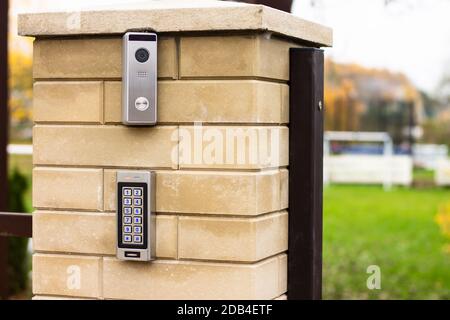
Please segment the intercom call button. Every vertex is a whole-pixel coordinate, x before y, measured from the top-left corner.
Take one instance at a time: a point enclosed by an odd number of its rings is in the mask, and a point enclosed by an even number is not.
[[[148,109],[149,105],[149,102],[147,98],[143,97],[140,97],[135,100],[135,108],[140,111],[144,111]]]

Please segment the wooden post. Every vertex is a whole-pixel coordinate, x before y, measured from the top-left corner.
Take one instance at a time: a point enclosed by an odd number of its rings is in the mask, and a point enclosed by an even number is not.
[[[290,48],[290,78],[289,169],[289,234],[288,257],[288,299],[292,300],[305,299],[312,300],[321,299],[322,273],[322,197],[323,175],[323,77],[324,59],[322,50],[313,48]]]
[[[7,74],[8,70],[7,55],[8,48],[7,44],[8,18],[8,1],[0,1],[0,211],[7,211],[7,152],[6,148],[8,140],[8,109],[7,105],[8,95],[8,89]],[[7,265],[8,255],[7,238],[0,236],[0,298],[5,298],[8,292],[7,275]]]

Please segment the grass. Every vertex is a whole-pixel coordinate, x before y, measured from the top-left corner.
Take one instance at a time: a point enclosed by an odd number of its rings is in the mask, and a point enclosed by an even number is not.
[[[450,190],[434,188],[430,189],[416,189],[396,188],[387,192],[376,186],[328,186],[324,191],[324,299],[450,299],[450,255],[443,250],[446,241],[434,219],[440,205],[450,200]],[[369,265],[378,265],[381,269],[381,290],[368,290],[366,286],[367,275],[366,270]]]
[[[413,176],[414,180],[425,180],[434,181],[434,171],[432,170],[425,169],[419,168],[415,168],[413,171]]]

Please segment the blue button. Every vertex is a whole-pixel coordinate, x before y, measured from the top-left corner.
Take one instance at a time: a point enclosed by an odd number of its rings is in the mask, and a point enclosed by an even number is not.
[[[125,226],[124,228],[124,232],[127,233],[131,233],[132,228],[130,227],[132,226]]]
[[[140,208],[134,208],[133,212],[134,212],[135,215],[141,215],[142,213],[142,209]]]
[[[133,219],[129,216],[125,217],[124,218],[124,223],[127,224],[131,224],[132,220]]]
[[[141,221],[141,217],[134,217],[134,223],[136,224],[140,224],[142,220]]]
[[[142,199],[138,198],[135,198],[134,201],[134,205],[137,206],[141,206],[142,204]]]
[[[131,242],[131,238],[132,239],[130,235],[125,235],[124,238],[124,242]]]
[[[124,214],[131,214],[131,207],[124,207]]]
[[[134,236],[133,241],[138,243],[142,242],[142,237],[140,236]]]
[[[123,191],[123,195],[126,196],[131,196],[132,193],[130,188],[125,188]]]
[[[136,196],[142,196],[142,189],[140,188],[134,188],[133,191],[133,195]]]
[[[134,233],[141,233],[142,231],[142,227],[138,226],[136,226],[132,229],[134,229]]]
[[[131,205],[131,198],[124,198],[124,205]]]

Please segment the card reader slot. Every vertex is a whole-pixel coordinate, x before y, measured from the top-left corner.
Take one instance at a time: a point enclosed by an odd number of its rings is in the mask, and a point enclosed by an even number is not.
[[[135,252],[125,251],[124,256],[130,258],[140,258],[140,252]]]

